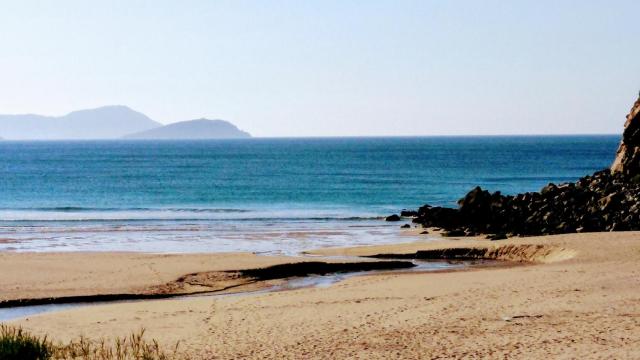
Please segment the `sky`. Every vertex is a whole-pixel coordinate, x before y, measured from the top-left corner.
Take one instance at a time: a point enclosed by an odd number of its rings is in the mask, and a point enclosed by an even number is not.
[[[340,0],[170,1],[69,1],[0,0],[0,113],[60,115],[76,110],[116,104],[126,105],[162,123],[199,118],[225,119],[256,136],[282,137],[299,136],[360,136],[620,133],[627,113],[640,90],[640,1],[501,0],[467,1]]]

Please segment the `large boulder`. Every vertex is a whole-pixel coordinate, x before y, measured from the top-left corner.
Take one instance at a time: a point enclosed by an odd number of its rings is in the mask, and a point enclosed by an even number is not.
[[[401,220],[401,217],[396,214],[392,214],[394,215],[387,216],[385,219],[385,221],[392,222],[397,222]]]
[[[640,97],[635,103],[627,117],[621,143],[617,151],[616,157],[611,167],[611,171],[614,173],[620,173],[628,177],[632,177],[640,174]]]

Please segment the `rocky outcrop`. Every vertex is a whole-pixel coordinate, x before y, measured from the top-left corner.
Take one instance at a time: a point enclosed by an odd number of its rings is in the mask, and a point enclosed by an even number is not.
[[[445,230],[444,235],[457,236],[484,234],[496,234],[490,237],[496,240],[509,236],[541,235],[580,232],[640,230],[640,183],[632,181],[620,173],[611,173],[608,169],[580,179],[575,183],[568,183],[559,185],[549,184],[539,192],[505,196],[497,192],[492,193],[477,187],[460,200],[458,209],[426,206],[418,209],[418,215],[413,221],[427,227],[437,227]]]
[[[489,234],[488,238],[497,240],[512,236],[540,235],[583,232],[640,230],[640,98],[634,105],[627,118],[622,141],[611,169],[606,169],[580,179],[576,183],[550,184],[536,192],[505,196],[498,192],[491,193],[477,186],[458,202],[459,208],[434,207],[427,205],[421,207],[413,221],[427,227],[442,228],[445,236],[467,236],[481,234]]]
[[[396,222],[401,220],[401,217],[396,214],[392,214],[394,215],[387,216],[385,219],[385,221],[392,222]]]
[[[627,117],[621,143],[617,151],[616,158],[611,167],[611,171],[615,173],[621,173],[629,177],[633,176],[640,175],[640,97],[635,103]]]

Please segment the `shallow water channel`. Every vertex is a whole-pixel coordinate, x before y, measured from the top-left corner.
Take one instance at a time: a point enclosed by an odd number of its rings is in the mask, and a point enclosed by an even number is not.
[[[232,293],[216,293],[192,295],[177,295],[168,299],[190,299],[198,297],[213,297],[248,296],[270,292],[292,290],[311,287],[325,288],[348,278],[362,275],[379,273],[422,272],[458,270],[470,267],[490,265],[496,261],[480,260],[466,261],[453,261],[437,260],[431,261],[411,260],[415,266],[410,268],[395,270],[385,270],[342,272],[320,275],[311,275],[300,277],[289,277],[282,283],[264,289]],[[75,309],[82,307],[117,303],[149,301],[162,301],[167,299],[154,299],[152,300],[124,300],[68,303],[21,306],[4,308],[0,308],[0,322],[16,320],[39,314]]]

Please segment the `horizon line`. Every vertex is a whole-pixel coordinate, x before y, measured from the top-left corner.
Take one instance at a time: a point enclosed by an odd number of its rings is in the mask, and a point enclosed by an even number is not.
[[[556,133],[554,134],[446,134],[424,135],[339,135],[317,136],[253,136],[246,138],[221,138],[199,139],[138,139],[116,138],[76,138],[34,139],[24,138],[16,139],[2,138],[0,135],[0,141],[5,142],[63,142],[102,141],[153,142],[190,141],[199,141],[224,140],[241,141],[261,139],[346,139],[368,138],[370,139],[393,138],[471,138],[492,137],[496,138],[505,137],[585,137],[608,136],[623,136],[618,133]]]

